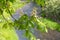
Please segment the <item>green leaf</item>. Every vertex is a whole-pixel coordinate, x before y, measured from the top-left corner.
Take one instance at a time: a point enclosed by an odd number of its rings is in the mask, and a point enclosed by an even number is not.
[[[0,15],[2,15],[3,14],[3,10],[1,8],[0,10]]]

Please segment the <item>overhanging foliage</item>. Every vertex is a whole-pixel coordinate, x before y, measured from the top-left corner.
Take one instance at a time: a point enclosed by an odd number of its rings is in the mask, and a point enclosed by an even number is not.
[[[25,30],[25,34],[27,38],[28,36],[29,40],[36,40],[31,30],[33,28],[34,29],[35,28],[41,31],[42,32],[48,32],[47,28],[53,29],[54,30],[58,29],[60,32],[60,26],[59,28],[60,25],[57,23],[50,20],[48,20],[44,18],[41,17],[40,19],[36,14],[36,11],[34,7],[34,11],[33,9],[32,13],[30,17],[26,14],[21,15],[21,16],[18,20],[13,17],[12,14],[13,13],[14,13],[16,9],[18,9],[21,5],[19,4],[20,0],[19,1],[15,0],[0,0],[0,27],[3,31],[4,30],[8,28],[15,28],[19,30]],[[45,1],[43,0],[32,0],[39,5],[44,6],[45,6]],[[16,21],[12,21],[11,19],[12,18]],[[20,5],[20,6],[16,6],[19,5]],[[13,40],[12,38],[11,40]],[[23,3],[23,5],[24,5],[24,4]],[[21,14],[21,13],[20,12],[20,14]],[[52,24],[51,25],[51,23],[52,23]],[[3,28],[4,28],[4,29],[3,30]],[[1,30],[1,32],[2,32],[2,31]],[[4,39],[3,38],[3,40],[4,40]]]

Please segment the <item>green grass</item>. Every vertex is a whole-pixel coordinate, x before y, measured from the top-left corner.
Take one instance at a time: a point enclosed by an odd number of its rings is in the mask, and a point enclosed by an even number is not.
[[[14,29],[10,29],[6,28],[7,29],[3,28],[0,28],[0,40],[18,40],[18,38]]]
[[[49,29],[60,31],[60,24],[49,19],[44,18],[40,18],[40,20],[48,27],[46,28],[51,28]]]

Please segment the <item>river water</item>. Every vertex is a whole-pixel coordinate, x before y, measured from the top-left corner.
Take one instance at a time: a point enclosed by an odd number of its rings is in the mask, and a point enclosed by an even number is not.
[[[33,9],[35,6],[38,10],[37,9],[37,13],[40,13],[41,9],[41,7],[32,2],[31,2],[27,4],[23,7],[17,10],[15,14],[12,16],[17,19],[18,19],[20,15],[19,12],[20,14],[20,10],[21,11],[29,16],[30,16]],[[16,30],[16,32],[19,38],[19,40],[27,40],[27,39],[23,37],[23,35],[24,31],[20,30],[21,31]],[[14,20],[14,19],[13,18],[13,20]]]

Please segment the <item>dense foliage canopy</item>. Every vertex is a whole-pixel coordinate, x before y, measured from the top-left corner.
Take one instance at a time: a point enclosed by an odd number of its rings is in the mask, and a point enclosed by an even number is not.
[[[53,26],[51,27],[55,26],[56,29],[56,30],[60,31],[60,6],[60,0],[50,0],[48,1],[49,0],[45,1],[45,7],[42,8],[42,15],[41,13],[42,17],[52,20],[50,21],[53,21],[57,23],[59,23],[58,25],[55,25],[57,26],[50,24],[52,23],[48,24]],[[49,23],[49,22],[48,21],[48,23]],[[55,24],[55,23],[54,23],[54,24]]]

